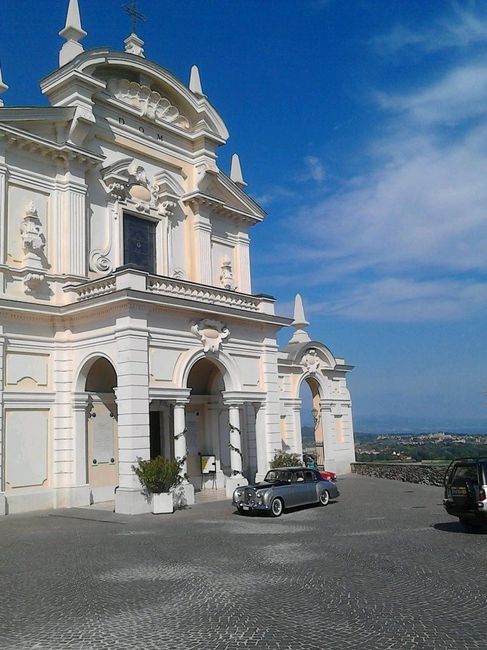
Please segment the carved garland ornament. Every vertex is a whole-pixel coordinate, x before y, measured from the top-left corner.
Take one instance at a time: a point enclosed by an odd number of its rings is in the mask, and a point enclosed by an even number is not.
[[[229,329],[224,324],[219,321],[210,319],[205,319],[198,322],[194,322],[191,327],[191,332],[200,339],[203,345],[203,351],[206,353],[210,352],[215,353],[219,351],[222,345],[223,341],[229,337],[230,333]]]

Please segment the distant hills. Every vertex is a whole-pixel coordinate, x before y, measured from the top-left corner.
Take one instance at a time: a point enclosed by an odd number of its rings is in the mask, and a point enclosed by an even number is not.
[[[485,418],[436,418],[389,416],[365,417],[358,416],[354,418],[354,428],[355,432],[375,434],[382,434],[405,435],[438,432],[446,432],[471,435],[487,435],[487,413]],[[314,431],[312,426],[304,425],[302,429],[303,442],[313,443],[314,438]]]
[[[359,417],[354,418],[354,430],[362,433],[385,434],[416,434],[440,431],[463,434],[478,435],[487,435],[487,413],[485,418],[445,418],[437,417],[433,418],[415,417],[388,416],[370,417]]]

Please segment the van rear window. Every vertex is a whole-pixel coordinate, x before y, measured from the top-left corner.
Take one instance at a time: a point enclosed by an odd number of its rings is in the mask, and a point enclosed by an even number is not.
[[[470,464],[468,465],[457,465],[454,471],[451,483],[453,486],[457,486],[464,485],[466,480],[470,481],[471,483],[478,484],[478,479],[477,464]]]

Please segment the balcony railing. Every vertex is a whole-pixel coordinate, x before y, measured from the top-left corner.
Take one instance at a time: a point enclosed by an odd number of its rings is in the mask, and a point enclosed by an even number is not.
[[[274,299],[269,296],[255,296],[183,280],[160,276],[153,276],[137,270],[124,268],[117,271],[112,275],[78,285],[71,285],[65,288],[65,292],[74,292],[77,301],[83,301],[109,294],[122,289],[130,289],[147,292],[152,294],[175,297],[193,301],[247,311],[274,314]]]

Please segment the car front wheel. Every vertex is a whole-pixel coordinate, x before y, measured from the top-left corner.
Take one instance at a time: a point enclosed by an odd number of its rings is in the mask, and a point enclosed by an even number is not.
[[[283,503],[281,499],[280,498],[276,498],[272,501],[270,509],[271,515],[274,517],[280,517],[283,511]]]
[[[326,490],[325,490],[320,494],[319,501],[321,506],[327,506],[330,500],[329,492]]]

